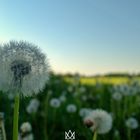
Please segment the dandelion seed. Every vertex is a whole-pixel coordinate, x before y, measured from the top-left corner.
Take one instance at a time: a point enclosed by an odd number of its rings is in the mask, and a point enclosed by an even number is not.
[[[72,104],[69,104],[66,108],[67,112],[70,113],[74,113],[78,110],[77,109],[76,105]]]
[[[112,126],[112,118],[110,114],[105,111],[100,109],[95,109],[97,110],[92,111],[84,120],[85,125],[88,125],[93,132],[95,131],[99,134],[103,134],[109,132],[111,130]],[[90,122],[90,127],[89,125]]]
[[[126,122],[125,122],[127,127],[131,129],[137,129],[138,127],[138,121],[133,117],[131,117],[127,119]]]
[[[54,99],[51,99],[50,104],[50,106],[55,108],[59,108],[61,104],[60,100],[56,98],[52,98]]]

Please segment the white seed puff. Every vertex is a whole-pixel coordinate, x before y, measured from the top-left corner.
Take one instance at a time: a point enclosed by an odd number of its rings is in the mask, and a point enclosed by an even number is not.
[[[59,108],[61,104],[61,101],[60,100],[56,98],[52,98],[50,101],[50,106],[54,108]]]
[[[77,110],[77,108],[75,104],[71,104],[67,105],[66,109],[68,113],[75,113]]]
[[[110,114],[105,111],[100,109],[95,109],[97,110],[93,110],[84,120],[85,125],[89,126],[90,128],[93,132],[95,131],[99,134],[104,134],[110,131],[112,127],[112,118]]]
[[[20,129],[22,133],[29,132],[33,131],[32,130],[32,127],[30,123],[29,122],[25,122],[21,125]]]
[[[36,45],[28,43],[29,42],[23,41],[18,41],[20,42],[14,41],[12,41],[8,43],[0,46],[0,90],[4,91],[5,92],[11,91],[17,89],[19,89],[23,96],[31,96],[32,94],[36,94],[41,90],[43,89],[49,77],[49,68],[47,60],[45,54],[41,52],[39,48]]]
[[[126,122],[125,122],[127,127],[131,129],[137,129],[138,127],[138,123],[137,119],[133,118],[135,117],[131,117],[127,119]]]

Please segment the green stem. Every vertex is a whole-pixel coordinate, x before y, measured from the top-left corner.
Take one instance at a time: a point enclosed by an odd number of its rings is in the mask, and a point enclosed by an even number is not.
[[[45,127],[44,132],[44,136],[45,140],[48,140],[48,135],[47,122],[48,108],[49,95],[47,95],[45,101],[45,118],[44,122],[45,120],[44,127]]]
[[[13,125],[13,140],[18,140],[18,125],[19,111],[19,102],[20,98],[19,100],[19,95],[16,95],[15,98],[14,111]]]
[[[93,140],[97,140],[97,131],[95,131],[93,136]]]
[[[128,133],[127,131],[128,135],[128,140],[131,140],[131,130],[132,129],[128,128]]]
[[[53,117],[53,124],[51,130],[51,135],[54,136],[56,136],[52,134],[55,132],[55,125],[56,127],[55,119],[56,121],[57,108],[54,108],[53,114],[52,119]]]

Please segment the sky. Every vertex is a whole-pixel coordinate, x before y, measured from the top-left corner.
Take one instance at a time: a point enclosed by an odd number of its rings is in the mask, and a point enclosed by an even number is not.
[[[8,42],[10,40],[24,40],[28,41],[37,45],[46,53],[50,63],[52,70],[57,73],[79,73],[88,75],[109,73],[110,72],[125,72],[136,73],[140,72],[140,7],[140,0],[69,0],[0,0],[0,43]]]

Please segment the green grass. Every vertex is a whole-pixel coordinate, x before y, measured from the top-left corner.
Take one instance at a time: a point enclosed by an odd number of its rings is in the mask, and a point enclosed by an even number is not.
[[[140,90],[136,95],[126,96],[123,95],[123,98],[119,101],[113,99],[111,95],[115,92],[112,92],[113,85],[126,83],[131,86],[132,79],[125,77],[81,77],[79,83],[75,84],[77,80],[73,77],[60,76],[52,75],[49,83],[41,94],[36,95],[38,96],[27,98],[23,98],[20,103],[19,124],[19,129],[23,122],[30,122],[32,126],[32,132],[34,136],[34,140],[55,140],[57,139],[62,140],[65,138],[64,133],[66,131],[71,130],[76,132],[76,140],[92,140],[93,134],[83,123],[83,118],[79,115],[79,111],[83,108],[97,109],[101,108],[106,111],[113,114],[113,126],[110,132],[104,135],[99,135],[97,140],[129,140],[128,131],[125,125],[125,121],[130,117],[135,117],[138,121],[140,125]],[[5,112],[5,126],[7,138],[9,140],[11,140],[12,134],[12,121],[13,119],[11,114],[13,114],[13,100],[9,100],[7,97],[8,94],[0,93],[0,112]],[[36,98],[40,101],[40,105],[36,113],[29,114],[26,109],[28,106],[32,98]],[[62,102],[59,108],[54,108],[50,105],[50,101],[54,98],[59,99],[62,95],[66,97],[66,101]],[[140,128],[131,131],[131,140],[138,140],[140,136]],[[69,113],[66,109],[69,104],[73,104],[77,107],[77,111],[74,113]],[[116,130],[119,132],[119,136],[116,137],[114,134]],[[81,87],[84,87],[86,90],[83,92],[81,91]],[[50,90],[54,94],[48,94]],[[132,80],[139,79],[139,77],[136,77]],[[70,86],[73,90],[68,90]],[[94,86],[98,84],[102,86]]]

